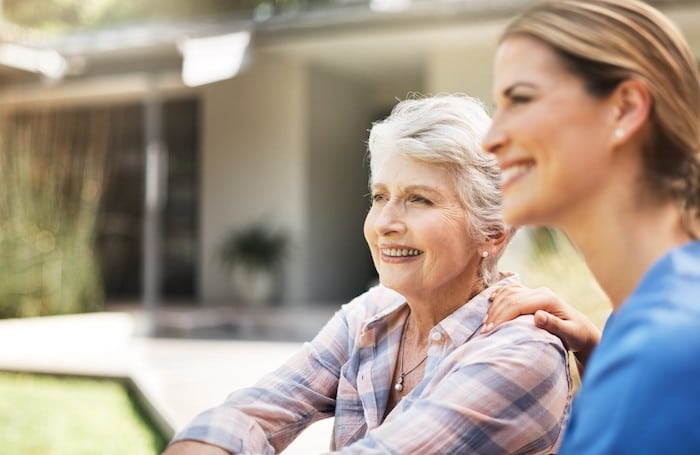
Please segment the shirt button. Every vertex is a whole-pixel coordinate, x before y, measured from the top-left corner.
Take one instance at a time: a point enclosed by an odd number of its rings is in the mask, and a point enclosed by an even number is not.
[[[442,333],[438,331],[431,332],[430,339],[435,342],[439,342],[442,338]]]

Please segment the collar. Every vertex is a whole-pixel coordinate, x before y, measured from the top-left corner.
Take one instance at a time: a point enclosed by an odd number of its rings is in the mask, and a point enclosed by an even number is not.
[[[397,292],[383,286],[383,284],[374,289],[381,289],[381,291],[390,294],[389,299],[389,303],[382,309],[370,318],[365,321],[362,326],[361,332],[363,335],[374,328],[377,324],[384,323],[398,313],[405,307],[408,305],[404,297]]]
[[[513,273],[502,273],[499,281],[479,293],[437,324],[432,331],[440,330],[449,337],[455,345],[460,345],[466,342],[482,324],[483,319],[490,305],[489,298],[496,288],[503,285],[520,282],[518,275]],[[395,291],[383,287],[383,290],[392,293],[390,301],[383,309],[364,322],[361,331],[363,335],[372,330],[379,324],[387,324],[408,305],[404,297]]]
[[[497,287],[519,282],[519,278],[517,274],[506,274],[502,273],[499,281],[493,284],[478,294],[436,325],[445,334],[451,338],[454,345],[458,346],[464,344],[481,326],[487,311],[491,303],[489,299],[491,295]]]

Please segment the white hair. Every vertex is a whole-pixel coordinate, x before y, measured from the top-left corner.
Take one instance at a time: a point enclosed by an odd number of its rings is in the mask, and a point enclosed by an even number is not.
[[[430,97],[415,97],[399,102],[385,120],[374,123],[371,129],[368,144],[368,151],[370,163],[370,184],[377,165],[390,153],[397,152],[411,159],[445,167],[451,172],[466,211],[472,237],[477,242],[505,234],[509,230],[502,216],[502,199],[500,191],[500,171],[494,157],[482,149],[482,140],[490,125],[491,120],[480,101],[471,97],[460,95],[439,95]],[[490,285],[498,279],[497,262],[503,249],[498,253],[481,261],[480,275],[485,284]]]

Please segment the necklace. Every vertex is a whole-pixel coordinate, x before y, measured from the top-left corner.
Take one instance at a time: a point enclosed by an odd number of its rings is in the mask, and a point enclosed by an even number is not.
[[[402,331],[400,352],[399,359],[399,365],[400,373],[395,384],[394,383],[394,388],[397,392],[401,392],[403,389],[404,378],[408,375],[414,371],[423,364],[426,360],[428,356],[427,354],[420,362],[411,368],[407,371],[404,371],[403,367],[404,361],[404,353],[405,337],[406,329],[408,325],[408,319]]]

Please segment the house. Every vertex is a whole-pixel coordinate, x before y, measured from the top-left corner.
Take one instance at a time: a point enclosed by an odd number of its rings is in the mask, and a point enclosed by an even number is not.
[[[261,221],[290,233],[292,248],[285,266],[282,302],[290,306],[319,302],[341,303],[363,291],[375,276],[362,233],[362,222],[368,206],[365,143],[370,123],[388,113],[394,103],[411,93],[463,92],[490,102],[491,63],[497,38],[507,20],[529,2],[516,0],[429,0],[381,1],[342,1],[328,6],[268,16],[204,18],[180,23],[150,23],[45,39],[22,35],[15,43],[35,49],[56,51],[52,67],[23,69],[0,67],[0,108],[5,111],[41,109],[115,109],[125,116],[124,141],[115,154],[116,176],[106,194],[99,239],[108,290],[115,297],[133,297],[142,292],[142,275],[147,292],[205,302],[223,302],[234,298],[226,274],[216,262],[216,248],[225,232]],[[183,53],[189,39],[236,35],[246,35],[233,77],[192,87],[183,82]],[[680,26],[696,51],[700,54],[700,1],[652,0]],[[219,62],[226,68],[233,50],[202,57],[193,68]],[[155,199],[144,204],[149,190]],[[149,149],[144,143],[166,145]],[[168,171],[159,165],[167,157]]]

